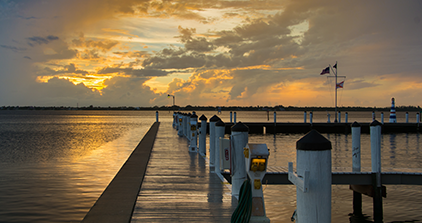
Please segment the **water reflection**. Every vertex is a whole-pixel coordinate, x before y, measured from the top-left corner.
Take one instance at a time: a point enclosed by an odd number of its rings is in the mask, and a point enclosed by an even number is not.
[[[51,114],[33,111],[24,112],[10,115],[1,114],[0,119],[0,183],[0,222],[61,222],[80,221],[102,192],[138,143],[152,123],[144,123],[136,116],[116,115],[112,117],[108,116],[90,116],[91,113],[76,111],[70,115],[59,112]]]

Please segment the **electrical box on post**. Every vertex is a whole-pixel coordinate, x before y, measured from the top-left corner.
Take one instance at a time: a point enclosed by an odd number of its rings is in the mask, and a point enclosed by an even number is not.
[[[221,138],[220,136],[219,140],[220,140],[219,146],[220,144],[219,152],[220,150],[220,169],[223,170],[229,170],[230,168],[230,161],[231,157],[230,150],[230,141],[229,139]]]

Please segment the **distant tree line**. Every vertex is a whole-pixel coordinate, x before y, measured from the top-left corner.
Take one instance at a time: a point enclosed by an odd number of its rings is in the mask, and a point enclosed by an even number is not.
[[[282,105],[270,106],[201,106],[196,106],[188,105],[183,107],[179,106],[164,106],[142,107],[125,106],[113,107],[109,106],[107,107],[95,106],[91,105],[86,107],[78,107],[56,106],[44,106],[46,107],[38,106],[4,106],[0,107],[0,110],[153,110],[176,111],[219,111],[217,110],[226,111],[333,111],[336,109],[333,107],[325,107],[307,106],[303,107],[291,106],[286,107]],[[338,111],[390,111],[390,107],[373,107],[347,106],[338,107]],[[396,111],[421,111],[421,106],[396,106]]]

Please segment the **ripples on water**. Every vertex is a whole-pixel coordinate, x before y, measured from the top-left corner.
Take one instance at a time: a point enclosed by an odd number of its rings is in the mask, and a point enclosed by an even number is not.
[[[0,111],[0,222],[79,222],[97,199],[155,120],[155,112],[131,111]],[[397,169],[401,171],[422,172],[420,146],[420,134],[389,134],[382,137],[382,171]],[[385,222],[402,221],[421,222],[422,218],[422,186],[387,185],[387,198],[383,199]],[[267,213],[272,222],[290,222],[290,217],[296,207],[296,190],[295,186],[275,185],[266,185],[264,191]],[[266,143],[270,150],[269,166],[287,166],[288,162],[296,161],[295,143],[304,134],[277,134],[275,138],[271,135],[249,135],[249,142],[258,143]],[[333,171],[351,170],[351,136],[339,134],[323,134],[333,145],[332,155]],[[352,192],[344,185],[332,185],[332,222],[350,222],[348,214],[352,211]],[[237,112],[237,121],[263,122],[268,120],[265,112]],[[369,135],[362,135],[362,164],[363,170],[371,168]],[[277,112],[278,122],[303,122],[303,112]],[[358,112],[349,114],[349,121],[371,122],[371,112]],[[372,217],[372,199],[363,195],[363,213]],[[171,125],[171,114],[167,112],[160,112],[161,125]],[[314,112],[314,121],[326,122],[326,112]],[[223,112],[220,116],[225,122],[229,122],[229,112]],[[199,117],[203,112],[208,118],[217,113],[212,111],[200,112]],[[404,120],[403,114],[398,113],[399,122]],[[271,112],[269,116],[271,122],[273,117]]]
[[[150,118],[141,112],[70,111],[0,111],[0,222],[79,222],[94,203],[147,131],[154,120],[152,111]]]

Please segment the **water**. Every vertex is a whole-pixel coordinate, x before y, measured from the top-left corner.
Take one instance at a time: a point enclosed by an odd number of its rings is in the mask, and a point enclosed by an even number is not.
[[[155,120],[155,111],[0,111],[0,222],[79,222],[95,202]],[[395,170],[414,172],[422,172],[420,145],[420,134],[389,134],[382,137],[382,171]],[[422,220],[422,186],[387,186],[387,196],[384,200],[384,222]],[[273,222],[289,222],[296,205],[296,190],[294,186],[276,185],[266,185],[264,191],[267,214]],[[296,156],[295,144],[304,134],[277,134],[275,138],[273,135],[249,135],[249,142],[266,143],[271,153],[268,165],[277,166],[287,166],[287,162],[295,162]],[[332,143],[333,171],[351,170],[351,136],[339,134],[324,134]],[[332,222],[350,222],[348,214],[353,211],[351,205],[352,193],[347,186],[333,186],[332,203]],[[269,112],[269,121],[266,112],[247,112],[237,111],[237,121],[250,122],[273,122],[273,112]],[[277,122],[303,122],[303,112],[277,112]],[[363,170],[370,168],[369,135],[362,135],[362,162]],[[372,112],[349,112],[349,121],[372,122]],[[363,196],[363,212],[367,215],[372,216],[372,198]],[[171,125],[172,114],[168,112],[160,112],[161,125]],[[326,112],[314,112],[314,122],[327,122]],[[198,116],[204,114],[210,119],[217,111],[197,111]],[[230,112],[223,112],[219,115],[225,122],[229,122]],[[396,114],[399,122],[404,122],[404,112]],[[409,119],[414,121],[416,114],[410,113]]]
[[[80,222],[85,215],[98,198],[144,135],[154,121],[155,112],[61,111],[0,111],[0,222]]]

